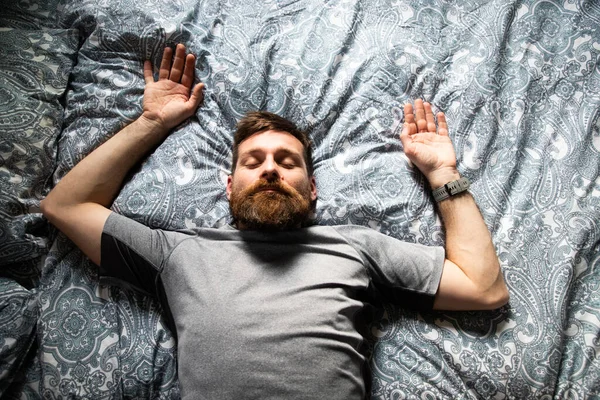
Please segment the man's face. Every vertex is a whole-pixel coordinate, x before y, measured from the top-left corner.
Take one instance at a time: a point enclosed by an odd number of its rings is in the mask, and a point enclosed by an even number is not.
[[[269,130],[255,134],[240,143],[238,150],[238,158],[234,174],[228,177],[227,188],[227,196],[230,202],[231,213],[237,224],[238,229],[271,230],[293,229],[298,227],[309,217],[312,202],[317,198],[315,179],[308,176],[306,165],[303,156],[303,147],[300,141],[287,132]]]

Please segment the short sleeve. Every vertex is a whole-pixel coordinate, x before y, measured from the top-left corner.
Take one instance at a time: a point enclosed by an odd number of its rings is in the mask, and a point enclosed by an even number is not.
[[[131,285],[148,293],[160,297],[160,293],[157,293],[157,287],[162,286],[159,281],[165,259],[181,240],[176,233],[153,229],[116,213],[111,213],[106,222],[103,231],[101,241],[101,270],[111,277],[124,281]]]
[[[376,289],[384,295],[390,301],[420,309],[429,309],[433,307],[433,300],[439,286],[445,257],[445,252],[443,248],[438,246],[428,246],[401,241],[365,227],[364,226],[340,226],[335,228],[359,254],[362,259]]]

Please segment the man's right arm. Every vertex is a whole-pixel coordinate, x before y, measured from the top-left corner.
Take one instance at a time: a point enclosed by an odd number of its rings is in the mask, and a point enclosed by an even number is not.
[[[204,84],[198,84],[192,89],[194,79],[195,57],[190,54],[186,56],[185,46],[178,44],[172,65],[173,51],[169,48],[165,49],[159,72],[159,79],[155,83],[150,62],[144,63],[144,73],[146,84],[143,103],[143,114],[134,122],[116,134],[77,164],[57,185],[40,204],[45,217],[76,244],[95,264],[100,265],[101,257],[101,238],[104,225],[111,212],[109,208],[119,191],[127,173],[150,151],[163,141],[173,128],[194,114],[203,99],[202,91]]]

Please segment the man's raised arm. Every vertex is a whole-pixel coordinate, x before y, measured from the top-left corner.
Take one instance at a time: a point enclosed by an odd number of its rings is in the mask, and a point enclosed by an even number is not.
[[[194,114],[203,99],[203,84],[198,84],[193,88],[195,64],[195,57],[189,53],[186,57],[185,45],[178,44],[173,58],[173,49],[165,48],[159,72],[159,80],[154,82],[151,63],[147,60],[144,65],[145,88],[143,102],[143,112],[141,116],[91,153],[75,166],[57,185],[41,203],[42,212],[47,219],[66,235],[96,264],[100,266],[101,238],[104,224],[111,212],[108,208],[117,196],[126,175],[145,155],[163,141],[173,128]]]
[[[509,294],[501,272],[499,263],[489,231],[473,198],[467,191],[438,202],[438,209],[446,230],[446,259],[439,288],[434,303],[434,309],[455,310],[497,309],[508,302]],[[460,178],[456,165],[456,157],[452,143],[448,135],[448,127],[443,113],[437,114],[438,126],[436,125],[430,104],[415,100],[415,111],[410,103],[404,107],[405,121],[401,137],[405,153],[426,177],[433,190]]]

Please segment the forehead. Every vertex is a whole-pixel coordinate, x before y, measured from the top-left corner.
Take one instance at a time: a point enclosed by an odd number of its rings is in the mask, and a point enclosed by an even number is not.
[[[291,134],[284,131],[268,130],[254,134],[240,143],[238,147],[238,151],[240,155],[245,153],[258,151],[269,152],[275,152],[281,150],[291,151],[302,155],[304,149],[302,143],[295,137]]]

